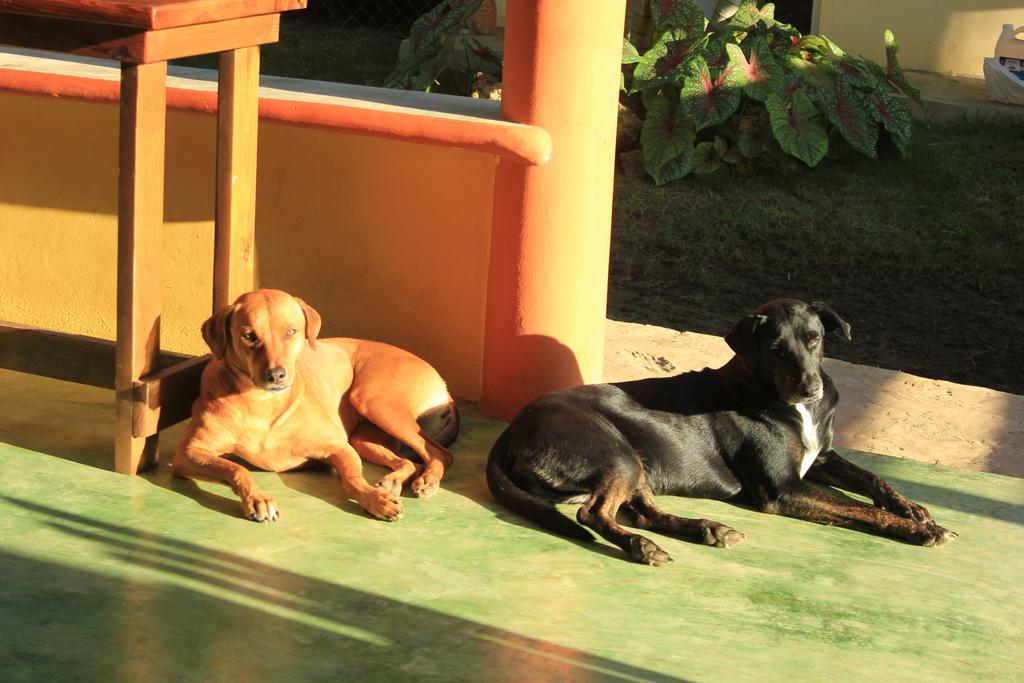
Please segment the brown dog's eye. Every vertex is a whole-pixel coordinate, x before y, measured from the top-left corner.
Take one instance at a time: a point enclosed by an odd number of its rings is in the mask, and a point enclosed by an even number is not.
[[[258,341],[257,335],[254,332],[250,331],[243,334],[242,337],[245,342],[251,345],[255,345]]]
[[[284,337],[287,339],[294,337],[297,332],[297,330],[293,328],[286,331]]]

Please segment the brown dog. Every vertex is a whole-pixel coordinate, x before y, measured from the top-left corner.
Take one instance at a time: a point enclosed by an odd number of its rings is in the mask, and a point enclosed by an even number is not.
[[[181,438],[171,469],[175,476],[227,483],[242,500],[245,516],[256,521],[274,521],[280,516],[276,502],[261,491],[246,468],[222,456],[233,454],[264,470],[279,471],[292,470],[314,460],[329,463],[339,474],[343,491],[374,517],[396,522],[404,513],[399,497],[403,484],[412,479],[412,491],[421,498],[433,495],[453,457],[446,447],[458,433],[458,412],[445,384],[433,367],[414,355],[388,344],[347,338],[317,339],[322,319],[307,303],[282,291],[265,289],[246,294],[208,319],[201,331],[214,356],[203,372],[200,397],[193,405],[191,422]],[[360,457],[393,470],[373,486],[362,475]],[[422,467],[396,453],[404,443],[424,462]]]

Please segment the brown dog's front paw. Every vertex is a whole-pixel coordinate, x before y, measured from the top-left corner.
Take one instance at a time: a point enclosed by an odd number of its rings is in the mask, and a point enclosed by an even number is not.
[[[640,563],[655,566],[661,566],[673,561],[673,558],[650,539],[637,535],[630,538],[630,549],[629,554],[631,558]]]
[[[441,479],[445,471],[443,463],[438,460],[432,460],[424,466],[421,474],[412,483],[411,488],[414,494],[420,498],[428,498],[433,496],[439,491]]]
[[[382,488],[376,488],[372,491],[367,493],[361,501],[362,507],[371,515],[379,519],[390,522],[397,521],[403,516],[404,510],[402,505],[398,498]]]
[[[414,481],[411,487],[414,494],[420,498],[429,498],[436,494],[439,490],[439,481],[433,480],[429,480],[425,477],[420,477]]]
[[[402,492],[403,484],[401,479],[390,475],[383,478],[374,485],[394,498],[399,498]]]
[[[256,494],[244,497],[242,501],[244,512],[246,519],[264,523],[277,521],[281,515],[274,499],[262,494]]]
[[[737,545],[745,539],[745,535],[727,526],[717,523],[711,523],[711,525],[704,528],[704,544],[721,548],[731,548]]]

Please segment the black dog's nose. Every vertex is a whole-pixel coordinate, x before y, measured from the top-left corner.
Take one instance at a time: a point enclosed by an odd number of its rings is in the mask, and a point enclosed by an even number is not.
[[[813,381],[804,383],[804,392],[805,396],[813,398],[820,397],[823,391],[823,382],[819,379]]]
[[[265,374],[265,381],[268,383],[279,384],[283,383],[287,375],[285,368],[281,367],[269,368]]]

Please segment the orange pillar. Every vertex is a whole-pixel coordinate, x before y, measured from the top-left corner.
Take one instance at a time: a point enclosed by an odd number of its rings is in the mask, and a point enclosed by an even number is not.
[[[507,6],[502,111],[506,120],[543,127],[552,137],[553,153],[549,164],[529,167],[502,159],[496,173],[483,364],[482,406],[490,414],[507,418],[542,392],[601,380],[613,185],[617,95],[626,0],[510,0]]]

